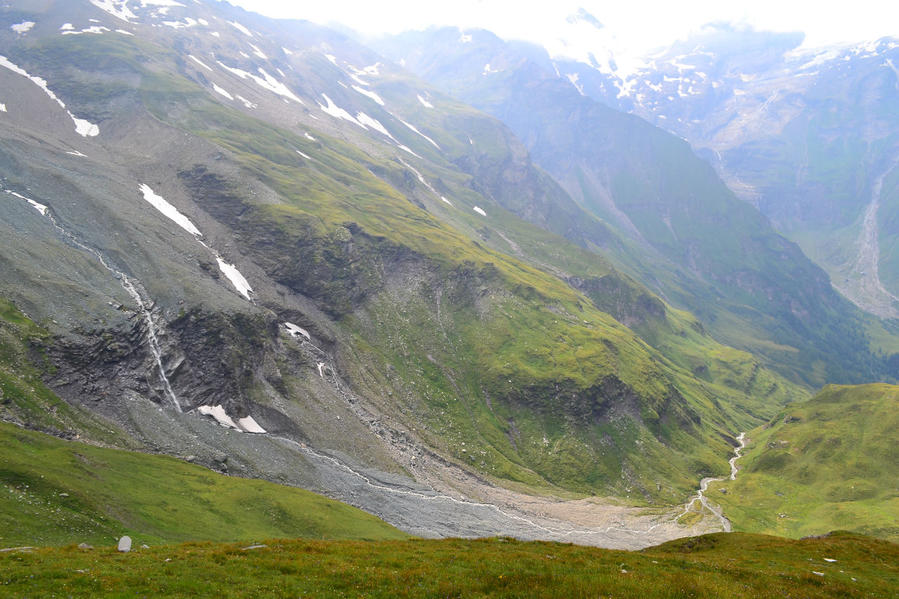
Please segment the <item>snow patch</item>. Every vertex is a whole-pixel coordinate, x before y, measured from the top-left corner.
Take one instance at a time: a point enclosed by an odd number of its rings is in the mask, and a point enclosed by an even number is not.
[[[5,56],[0,55],[0,66],[4,67],[16,73],[29,79],[39,87],[66,112],[73,121],[78,134],[86,137],[99,135],[99,127],[86,120],[77,118],[67,109],[65,103],[54,94],[48,87],[46,80],[39,77],[30,75],[27,72],[8,60]]]
[[[1,103],[0,104],[0,112],[7,112],[7,109],[5,104]]]
[[[61,31],[65,31],[74,30],[74,27],[72,23],[65,23],[58,29]]]
[[[171,7],[184,7],[184,5],[180,3],[175,0],[141,0],[141,4],[142,8],[146,8],[148,6]]]
[[[378,94],[372,91],[364,89],[356,85],[353,85],[352,88],[356,91],[370,98],[378,104],[384,107],[385,103]]]
[[[417,95],[417,98],[422,105],[427,108],[434,108],[433,104],[431,104],[428,100],[424,98],[420,95]]]
[[[284,325],[288,331],[289,334],[294,337],[297,337],[297,335],[301,335],[307,339],[311,341],[311,337],[307,330],[293,323],[289,322],[283,322]]]
[[[432,144],[435,148],[440,149],[439,145],[432,139],[418,130],[416,127],[405,121],[399,119],[403,124],[414,132],[422,137]]]
[[[237,291],[243,295],[249,300],[251,299],[250,295],[253,291],[248,282],[235,266],[226,262],[221,257],[216,256],[218,265],[220,270],[229,280]]]
[[[472,36],[469,34],[465,34],[464,32],[460,32],[460,37],[458,41],[461,43],[468,43],[472,42]]]
[[[28,203],[39,212],[40,212],[42,216],[47,216],[48,212],[48,207],[35,201],[30,199],[15,192],[7,190],[3,190],[7,192],[6,193],[18,198],[24,200]]]
[[[212,32],[209,34],[215,37],[218,38],[220,37],[220,33],[216,31]]]
[[[228,92],[216,84],[213,84],[213,90],[217,93],[225,97],[229,100],[234,100],[234,97]]]
[[[87,156],[79,151],[67,151],[66,154],[78,157],[84,157],[86,158]]]
[[[91,4],[113,16],[129,23],[131,19],[137,18],[135,14],[130,11],[127,6],[127,0],[90,0]]]
[[[228,21],[228,23],[242,33],[250,37],[253,37],[253,33],[243,25],[235,21]]]
[[[201,237],[202,235],[198,228],[184,215],[180,211],[161,196],[157,194],[146,184],[141,184],[139,188],[143,195],[144,200],[148,202],[156,208],[161,213],[183,229],[196,237]]]
[[[213,71],[213,69],[203,62],[200,59],[193,55],[188,55],[189,58],[202,67],[210,71]]]
[[[246,417],[238,420],[237,423],[240,428],[243,432],[254,434],[265,434],[268,432],[260,426],[250,415]]]
[[[266,90],[271,91],[279,95],[297,102],[303,104],[302,100],[294,94],[282,83],[270,75],[263,68],[258,68],[258,72],[263,76],[261,77],[238,68],[229,67],[220,61],[216,61],[221,67],[243,79],[251,79]]]
[[[487,76],[485,75],[493,74],[501,72],[501,69],[493,69],[490,64],[491,63],[486,63],[483,70],[481,74]]]
[[[481,215],[486,217],[487,215],[485,211],[479,207],[478,206],[474,206],[473,209],[475,212]]]
[[[32,29],[36,23],[32,21],[23,21],[23,22],[16,24],[11,25],[9,28],[18,34],[21,35],[26,33]]]
[[[288,56],[293,55],[293,52],[287,48],[286,47],[282,47],[282,50],[286,56],[287,54]]]
[[[311,160],[311,157],[303,152],[298,150],[296,150],[297,154],[308,160]]]
[[[189,17],[186,17],[184,22],[176,21],[163,21],[163,25],[176,29],[187,28],[195,26],[199,23],[196,20]]]
[[[318,362],[317,365],[318,372],[321,378],[323,378],[323,366],[326,364],[323,362]]]
[[[62,32],[62,35],[69,35],[92,34],[101,34],[110,31],[109,29],[103,26],[97,26],[96,25],[77,31],[68,30]]]
[[[380,122],[372,117],[363,112],[358,112],[356,116],[357,122],[364,128],[369,127],[381,133],[396,142],[396,140]]]
[[[264,60],[267,60],[268,58],[258,47],[253,44],[249,44],[252,50],[254,55]]]
[[[244,105],[245,107],[249,109],[253,109],[258,108],[256,104],[251,102],[242,96],[240,95],[236,95],[237,99],[241,101]]]
[[[198,21],[199,24],[205,27],[207,27],[209,26],[209,22],[206,20],[202,18],[199,18]]]
[[[366,128],[362,124],[353,117],[350,113],[336,105],[326,94],[322,93],[322,97],[323,97],[327,105],[322,105],[318,103],[319,109],[333,117],[349,121],[361,127]]]
[[[213,417],[220,426],[241,430],[238,426],[227,414],[222,405],[213,406],[205,405],[197,407],[197,410],[200,414]]]
[[[314,142],[317,141],[315,137],[314,137],[308,132],[304,132],[304,136],[309,140]]]
[[[125,35],[129,36],[133,36],[135,35],[131,32],[124,30],[120,29],[116,29],[115,32]]]
[[[582,85],[578,83],[579,78],[579,74],[575,73],[570,74],[565,75],[571,83],[578,91],[580,95],[584,96],[585,94]]]

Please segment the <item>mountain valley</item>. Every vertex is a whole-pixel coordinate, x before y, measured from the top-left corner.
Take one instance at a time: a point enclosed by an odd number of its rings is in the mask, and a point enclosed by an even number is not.
[[[201,541],[262,543],[271,538],[377,539],[497,536],[634,550],[722,529],[796,536],[828,533],[840,519],[817,516],[843,500],[829,491],[808,524],[776,527],[743,502],[769,501],[770,443],[799,434],[783,430],[791,413],[814,427],[852,412],[854,429],[875,431],[878,469],[856,462],[852,482],[871,491],[851,530],[895,541],[896,509],[888,407],[896,402],[899,329],[888,300],[878,309],[861,296],[893,294],[891,242],[897,175],[888,166],[889,140],[868,140],[878,149],[851,204],[869,215],[794,223],[774,207],[783,181],[751,182],[769,200],[750,201],[734,179],[750,180],[753,140],[718,147],[690,127],[666,131],[649,107],[610,97],[608,74],[580,74],[581,91],[544,50],[479,31],[435,29],[368,42],[310,22],[271,19],[218,1],[12,1],[0,7],[0,482],[2,545],[102,544],[126,533],[152,544]],[[822,258],[824,221],[868,239],[866,256],[849,269]],[[818,457],[837,473],[851,459],[833,452]],[[877,115],[892,117],[876,96]],[[744,438],[743,457],[728,463]],[[844,286],[842,275],[868,282]],[[873,393],[880,412],[867,415]]]

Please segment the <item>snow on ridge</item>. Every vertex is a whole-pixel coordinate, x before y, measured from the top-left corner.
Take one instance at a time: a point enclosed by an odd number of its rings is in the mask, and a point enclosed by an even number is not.
[[[420,131],[413,125],[401,119],[397,119],[402,123],[411,130],[425,139],[433,145],[439,150],[441,149],[439,145],[432,139]]]
[[[486,217],[487,215],[485,211],[483,209],[478,206],[474,206],[473,209],[475,212],[481,215]]]
[[[207,65],[198,58],[195,56],[191,54],[192,55],[188,55],[189,58],[202,67],[210,71],[213,71],[213,69]]]
[[[130,23],[130,19],[137,19],[136,15],[127,8],[127,0],[90,0],[91,4],[100,9],[117,18]]]
[[[139,188],[143,195],[143,198],[157,209],[161,213],[183,229],[196,237],[201,237],[202,235],[198,228],[184,215],[174,206],[167,201],[161,196],[157,194],[146,184],[141,184]]]
[[[432,104],[427,100],[420,95],[416,95],[419,101],[424,107],[429,108],[434,108],[433,104]]]
[[[0,55],[0,66],[4,67],[14,72],[29,79],[39,87],[64,110],[73,121],[78,134],[88,138],[99,135],[99,126],[84,119],[80,119],[74,116],[66,107],[65,103],[60,99],[56,95],[48,86],[47,81],[39,77],[28,74],[25,70],[19,67],[10,61],[4,56]]]
[[[48,207],[13,191],[7,190],[3,190],[8,194],[18,198],[24,200],[28,203],[39,212],[40,212],[42,216],[47,216],[48,211]]]
[[[235,21],[228,21],[228,23],[241,32],[250,37],[254,37],[253,33],[243,25]]]
[[[228,92],[216,84],[213,83],[213,90],[217,93],[225,97],[229,100],[234,100],[234,97]]]
[[[226,276],[237,291],[243,295],[246,299],[251,300],[250,295],[253,291],[247,280],[238,270],[235,265],[225,262],[220,256],[216,255],[218,265],[221,272]]]
[[[141,0],[141,4],[142,8],[146,8],[148,6],[171,7],[184,7],[184,4],[179,3],[175,0]]]
[[[301,335],[307,339],[307,340],[311,340],[311,337],[307,330],[293,323],[289,322],[285,322],[283,323],[289,334],[294,337]]]
[[[352,88],[359,93],[364,95],[368,97],[383,107],[385,103],[381,97],[376,93],[372,91],[364,89],[356,85],[353,85]]]
[[[22,35],[26,33],[32,29],[36,23],[32,21],[24,21],[17,24],[10,25],[10,29],[17,33],[17,34]]]

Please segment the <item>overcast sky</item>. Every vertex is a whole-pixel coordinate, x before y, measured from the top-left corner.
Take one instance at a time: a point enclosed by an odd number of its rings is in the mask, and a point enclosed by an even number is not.
[[[229,0],[234,4],[273,17],[302,18],[324,24],[338,22],[365,34],[393,33],[435,25],[457,25],[463,27],[484,27],[503,37],[530,40],[549,46],[560,44],[559,38],[585,38],[570,41],[576,46],[601,44],[610,47],[617,55],[628,54],[642,55],[653,49],[683,38],[706,23],[723,20],[774,31],[802,31],[806,33],[806,46],[818,46],[846,42],[866,41],[887,35],[899,35],[899,0],[845,0],[838,2],[827,0],[686,0],[670,1],[619,0],[611,1],[582,0],[578,1],[559,0],[531,3],[509,0],[450,0],[442,3],[425,0],[386,0],[382,1],[322,0],[315,2],[298,2],[294,0]],[[565,20],[582,7],[604,25],[602,34],[584,25],[574,27]]]

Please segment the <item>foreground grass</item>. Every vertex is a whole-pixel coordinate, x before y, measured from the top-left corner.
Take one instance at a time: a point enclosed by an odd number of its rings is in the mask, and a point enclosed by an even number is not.
[[[0,422],[0,546],[29,545],[58,545],[83,542],[107,545],[127,533],[138,543],[176,542],[197,539],[220,541],[252,540],[284,535],[332,539],[400,539],[407,535],[369,514],[344,504],[304,490],[262,481],[230,477],[169,457],[105,448],[65,441]]]
[[[200,543],[155,547],[121,555],[110,547],[88,550],[71,547],[0,553],[0,595],[35,597],[61,596],[374,597],[891,597],[899,587],[899,545],[847,533],[799,541],[757,535],[722,533],[676,541],[640,552],[615,551],[545,542],[522,542],[506,539],[464,540],[417,540],[372,542],[291,540],[269,541],[262,547]]]

